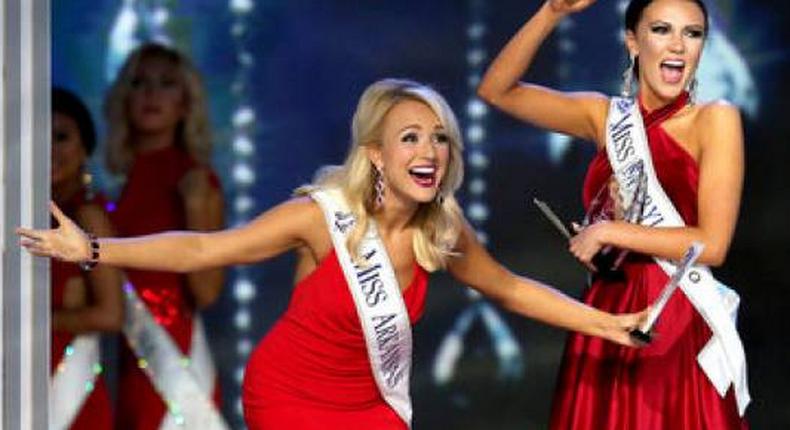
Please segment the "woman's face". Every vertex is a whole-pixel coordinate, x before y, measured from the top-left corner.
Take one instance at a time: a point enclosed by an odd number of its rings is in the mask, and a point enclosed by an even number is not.
[[[699,6],[690,0],[655,0],[646,7],[634,33],[629,31],[626,37],[627,46],[631,55],[638,55],[640,74],[639,78],[640,90],[643,102],[650,107],[662,105],[674,99],[684,90],[696,71],[702,51],[705,34],[705,18]]]
[[[383,170],[386,185],[385,200],[396,199],[405,204],[424,203],[432,201],[438,193],[442,179],[447,171],[450,155],[450,140],[441,121],[431,108],[424,103],[413,100],[404,100],[392,107],[385,117],[382,129],[381,146],[372,148],[369,153],[371,160],[378,168]]]
[[[130,118],[130,125],[134,133],[147,134],[172,133],[185,116],[187,108],[185,85],[176,67],[167,59],[155,57],[142,59],[132,79],[127,108]]]
[[[79,129],[76,121],[71,117],[59,112],[53,112],[52,117],[51,179],[52,186],[56,186],[74,180],[81,180],[82,167],[86,160],[87,156],[81,140]]]

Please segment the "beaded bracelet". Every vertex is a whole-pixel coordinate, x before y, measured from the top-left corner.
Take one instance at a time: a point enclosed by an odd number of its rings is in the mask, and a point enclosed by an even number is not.
[[[80,268],[84,271],[90,271],[98,264],[99,256],[99,245],[98,238],[93,234],[88,233],[88,239],[89,243],[91,252],[91,257],[87,260],[79,263]]]

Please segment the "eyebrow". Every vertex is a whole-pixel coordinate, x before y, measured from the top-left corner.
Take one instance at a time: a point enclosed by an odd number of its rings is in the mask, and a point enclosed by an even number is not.
[[[418,129],[422,129],[422,127],[418,124],[414,123],[416,124],[410,124],[405,126],[398,130],[398,134],[399,134],[407,130],[414,128]]]
[[[673,24],[669,22],[661,20],[656,20],[649,23],[647,24],[651,27],[658,24],[673,27]],[[683,28],[696,28],[703,29],[703,31],[705,27],[703,24],[695,23],[684,25]]]
[[[401,133],[409,129],[415,128],[414,129],[422,130],[422,126],[419,124],[416,123],[405,126],[398,131],[398,133]],[[439,130],[444,130],[445,128],[442,124],[438,124],[434,126],[434,131]]]

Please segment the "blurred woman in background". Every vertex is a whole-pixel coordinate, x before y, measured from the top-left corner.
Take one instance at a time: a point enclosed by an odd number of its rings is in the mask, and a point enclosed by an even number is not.
[[[103,376],[100,349],[100,333],[121,331],[123,317],[123,303],[121,291],[121,275],[117,269],[102,265],[82,269],[76,264],[53,260],[51,267],[52,336],[51,341],[52,367],[50,420],[56,429],[112,430],[113,422],[110,396]],[[66,89],[52,88],[52,115],[51,189],[53,200],[83,228],[99,236],[111,236],[113,231],[105,209],[106,199],[92,190],[87,166],[88,160],[96,145],[95,130],[89,111],[76,95]]]
[[[144,44],[131,54],[121,69],[106,98],[105,111],[108,127],[107,154],[110,171],[125,177],[126,182],[116,208],[111,215],[119,236],[135,236],[171,230],[210,231],[223,227],[223,198],[218,179],[210,165],[211,137],[204,92],[197,72],[188,59],[176,50],[157,44]],[[185,274],[178,274],[144,270],[126,271],[129,283],[125,288],[128,312],[125,332],[127,343],[122,347],[119,394],[118,427],[122,429],[147,430],[158,429],[165,421],[179,423],[184,408],[205,407],[218,415],[219,394],[216,374],[198,311],[216,301],[221,291],[224,276],[221,268]],[[196,396],[207,401],[203,404],[189,400]]]

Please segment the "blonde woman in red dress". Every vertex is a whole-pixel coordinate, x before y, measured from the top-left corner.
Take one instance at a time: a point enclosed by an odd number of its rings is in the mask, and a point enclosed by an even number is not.
[[[297,252],[296,283],[289,307],[253,353],[245,373],[243,402],[247,427],[254,430],[408,429],[412,425],[409,386],[411,355],[411,328],[423,311],[429,273],[442,269],[516,313],[566,329],[575,330],[620,344],[635,345],[627,333],[644,317],[644,313],[617,316],[585,306],[540,283],[511,273],[490,257],[463,216],[453,195],[462,181],[462,143],[456,119],[445,100],[431,88],[413,81],[386,79],[370,85],[360,99],[352,124],[352,145],[344,165],[322,169],[315,182],[298,190],[300,196],[270,209],[245,226],[216,233],[174,232],[127,239],[91,240],[53,206],[60,225],[57,229],[40,231],[20,229],[23,244],[31,253],[73,261],[89,260],[91,243],[99,246],[98,262],[111,265],[182,272],[263,261],[288,251]]]
[[[215,231],[223,226],[223,199],[219,182],[210,165],[211,137],[203,90],[197,72],[186,57],[174,49],[156,44],[144,44],[131,53],[108,92],[105,102],[105,113],[108,124],[107,157],[109,170],[125,177],[124,187],[111,217],[119,237],[135,236],[171,230]],[[217,418],[219,399],[218,381],[198,311],[216,301],[222,288],[223,271],[216,269],[179,274],[160,271],[131,269],[126,271],[129,283],[126,288],[127,307],[141,312],[128,312],[121,358],[117,423],[119,429],[152,430],[176,424],[183,419],[182,408],[205,408]],[[214,404],[182,399],[188,391],[201,400],[213,400]],[[189,373],[177,373],[178,363],[189,363]]]

